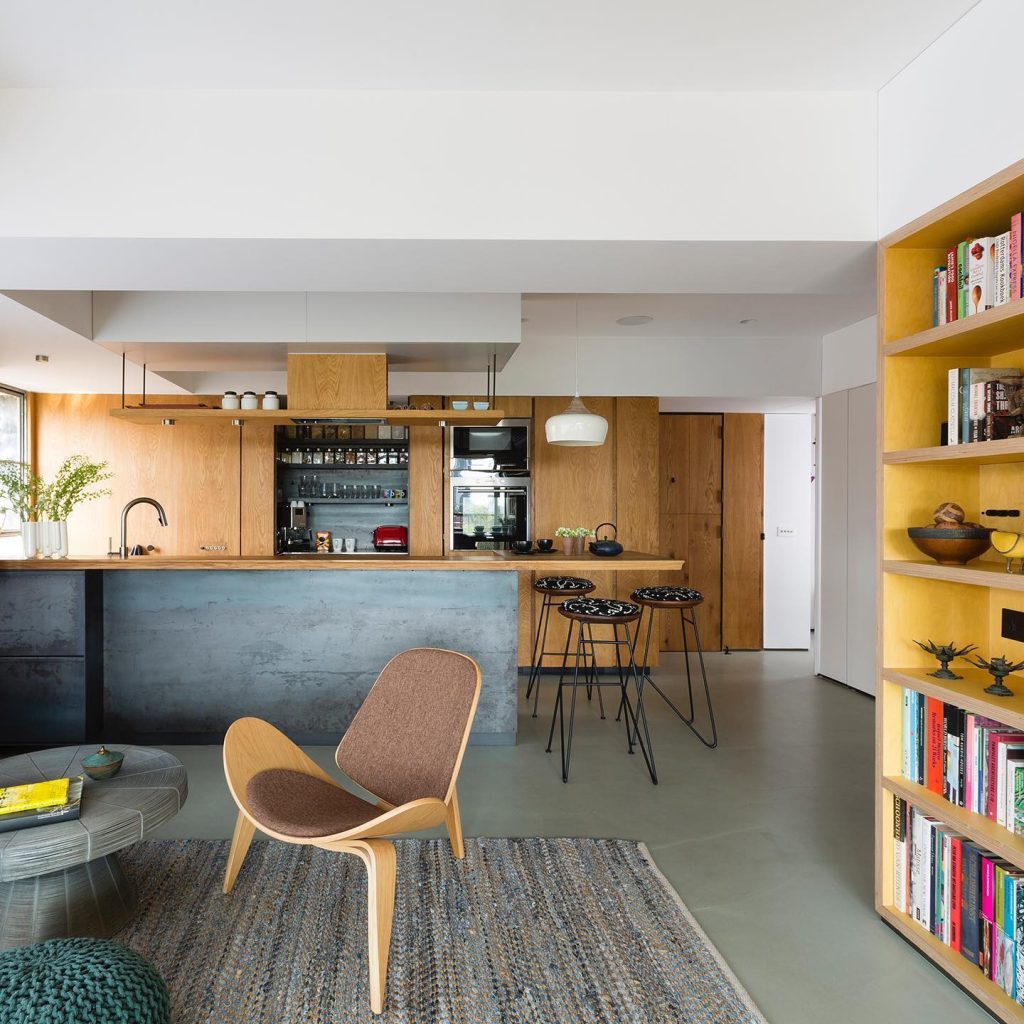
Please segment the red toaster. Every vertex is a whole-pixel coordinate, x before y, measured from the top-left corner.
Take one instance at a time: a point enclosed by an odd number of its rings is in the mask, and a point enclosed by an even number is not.
[[[375,550],[380,551],[407,551],[408,539],[408,527],[396,525],[378,526],[373,532],[372,538]]]

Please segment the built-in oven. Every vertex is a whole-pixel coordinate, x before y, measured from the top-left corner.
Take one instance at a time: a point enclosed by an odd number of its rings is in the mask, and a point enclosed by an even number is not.
[[[462,477],[453,472],[451,482],[450,525],[449,542],[450,550],[497,549],[510,548],[514,540],[526,540],[530,538],[530,494],[528,477],[511,477],[491,476],[487,479]]]
[[[450,441],[450,467],[453,472],[470,471],[504,474],[528,472],[530,451],[530,419],[507,418],[489,426],[454,426],[449,429]]]

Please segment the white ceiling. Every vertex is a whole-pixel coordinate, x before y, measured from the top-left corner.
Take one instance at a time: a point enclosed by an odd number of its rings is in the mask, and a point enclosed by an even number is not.
[[[0,87],[72,87],[393,90],[754,91],[767,90],[877,90],[977,2],[973,0],[739,0],[714,3],[707,0],[507,0],[497,3],[464,0],[356,2],[349,0],[183,0],[161,4],[124,0],[9,0],[0,6]]]

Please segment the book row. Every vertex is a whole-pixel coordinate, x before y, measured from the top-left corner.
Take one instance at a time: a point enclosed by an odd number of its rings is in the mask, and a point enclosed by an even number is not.
[[[894,905],[954,951],[973,963],[1011,998],[1024,1006],[1024,872],[955,832],[900,798],[893,798],[893,887]]]
[[[981,441],[995,440],[1024,435],[1024,379],[1019,368],[953,368],[948,371],[947,392],[947,444],[953,445]]]
[[[998,235],[965,240],[947,250],[945,265],[937,266],[933,272],[933,325],[938,326],[973,315],[1020,298],[1022,294],[1022,253],[1021,213],[1013,216],[1008,230]]]
[[[1016,834],[1024,834],[1024,732],[905,688],[902,692],[902,773],[904,778],[923,786],[956,806],[986,817]]]

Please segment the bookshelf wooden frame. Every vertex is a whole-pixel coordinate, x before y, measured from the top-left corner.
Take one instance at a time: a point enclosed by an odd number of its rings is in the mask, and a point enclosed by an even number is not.
[[[1024,575],[1006,573],[1003,562],[990,553],[966,566],[943,566],[924,560],[906,536],[906,526],[924,525],[939,501],[959,501],[973,521],[1017,532],[1024,528],[1019,520],[983,520],[984,507],[1024,507],[1024,438],[939,447],[939,425],[946,417],[946,373],[951,367],[1024,366],[1024,299],[943,326],[932,327],[932,268],[946,265],[946,250],[964,239],[1008,231],[1011,215],[1024,209],[1024,160],[884,238],[879,245],[878,549],[879,553],[876,731],[876,845],[875,901],[878,914],[1000,1020],[1024,1024],[1024,1010],[975,967],[893,906],[893,800],[902,799],[1024,869],[1024,839],[983,816],[958,808],[901,775],[902,689],[906,687],[1024,730],[1024,677],[1010,677],[1013,698],[995,698],[983,692],[988,675],[961,662],[955,666],[963,680],[943,681],[929,676],[936,663],[912,643],[913,639],[979,643],[982,653],[1024,659],[1024,645],[1001,638],[1000,608],[1024,609]]]

